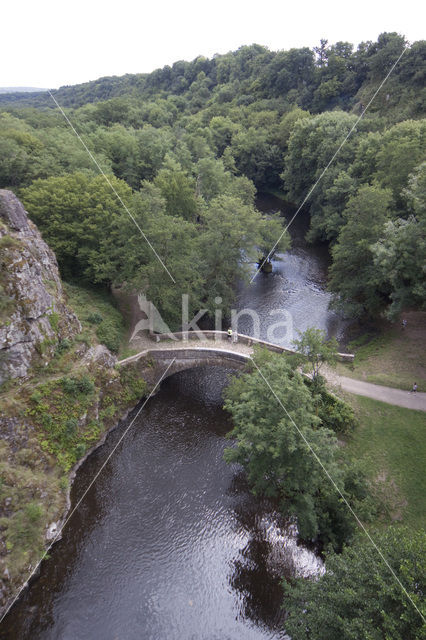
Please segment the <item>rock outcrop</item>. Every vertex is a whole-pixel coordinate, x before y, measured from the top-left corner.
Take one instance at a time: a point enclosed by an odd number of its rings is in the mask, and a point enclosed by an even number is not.
[[[0,384],[11,378],[26,377],[35,363],[47,363],[54,352],[58,342],[66,338],[70,338],[81,330],[80,324],[76,316],[66,306],[56,258],[52,251],[43,240],[37,228],[29,219],[27,213],[18,199],[10,190],[0,190]]]

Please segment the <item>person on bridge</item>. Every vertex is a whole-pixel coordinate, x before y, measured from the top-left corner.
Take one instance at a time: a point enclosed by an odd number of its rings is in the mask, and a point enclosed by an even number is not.
[[[232,329],[233,328],[229,327],[227,332],[228,340],[231,341],[232,341],[232,338],[233,334]]]

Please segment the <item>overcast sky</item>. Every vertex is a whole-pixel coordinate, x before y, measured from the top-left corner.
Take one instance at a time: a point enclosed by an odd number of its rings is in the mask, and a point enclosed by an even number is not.
[[[147,72],[179,60],[192,60],[199,54],[210,57],[216,53],[225,53],[245,44],[259,43],[274,50],[305,46],[312,47],[319,43],[320,38],[327,38],[331,44],[340,40],[356,43],[375,39],[383,31],[396,31],[406,36],[410,42],[425,38],[419,0],[388,1],[358,0],[347,2],[340,0],[256,0],[217,0],[210,2],[199,0],[122,0],[116,3],[105,0],[75,0],[68,2],[61,0],[17,0],[1,3],[0,86],[29,86],[54,88],[95,79],[107,75],[121,75],[127,73]]]

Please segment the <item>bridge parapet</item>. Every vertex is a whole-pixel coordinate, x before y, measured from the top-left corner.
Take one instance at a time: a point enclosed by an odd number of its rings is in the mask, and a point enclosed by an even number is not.
[[[207,330],[200,332],[191,331],[185,332],[180,332],[161,334],[151,333],[150,336],[154,342],[160,342],[169,341],[172,343],[194,341],[211,340],[216,343],[224,342],[228,342],[228,337],[227,332],[223,331]],[[251,347],[256,344],[273,352],[295,354],[295,350],[279,345],[265,341],[243,334],[236,334],[237,342]],[[338,353],[337,356],[340,361],[351,362],[354,360],[354,354]]]

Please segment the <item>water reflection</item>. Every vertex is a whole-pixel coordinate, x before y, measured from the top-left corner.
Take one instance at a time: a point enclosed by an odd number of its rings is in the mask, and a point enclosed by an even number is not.
[[[240,284],[237,295],[237,310],[248,308],[255,310],[260,317],[260,338],[290,347],[293,338],[298,338],[297,330],[303,332],[310,326],[314,326],[325,331],[329,337],[335,336],[343,345],[345,341],[345,335],[350,323],[335,312],[329,309],[331,295],[326,289],[326,283],[329,260],[328,252],[325,246],[308,246],[304,239],[308,226],[308,222],[302,211],[292,224],[289,230],[292,240],[292,246],[290,250],[273,261],[273,272],[269,274],[259,273],[251,284]],[[272,324],[281,320],[280,315],[271,315],[272,311],[283,309],[292,315],[294,336],[281,329],[268,336],[268,330]],[[263,212],[279,211],[290,220],[293,210],[285,208],[277,198],[264,197],[258,200],[258,206]],[[241,317],[239,328],[241,333],[253,335],[253,323],[249,316]]]
[[[134,639],[207,639],[256,640],[285,638],[282,623],[280,575],[285,569],[276,565],[273,552],[274,544],[264,524],[271,521],[271,506],[252,497],[238,466],[225,465],[222,452],[229,443],[223,436],[230,428],[229,418],[221,408],[221,391],[231,371],[197,369],[171,377],[143,411],[65,529],[63,540],[52,550],[51,559],[43,564],[40,576],[5,620],[0,638],[53,640]],[[105,446],[89,459],[79,473],[73,492],[74,503],[87,486],[122,433],[123,426],[111,434]]]

